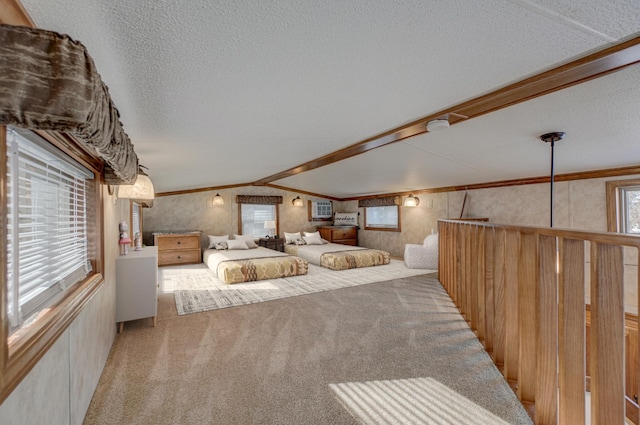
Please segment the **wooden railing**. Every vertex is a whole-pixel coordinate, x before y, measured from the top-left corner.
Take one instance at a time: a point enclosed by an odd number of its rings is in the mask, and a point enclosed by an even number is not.
[[[439,279],[462,314],[534,420],[535,424],[585,424],[586,391],[590,391],[590,412],[592,425],[624,424],[625,415],[638,423],[638,406],[632,395],[638,395],[638,353],[637,322],[632,336],[627,325],[625,342],[624,282],[624,255],[637,257],[640,246],[640,238],[626,235],[531,227],[496,225],[488,223],[441,220],[439,224]],[[589,321],[586,312],[586,290],[590,294]],[[635,278],[633,294],[637,294],[638,282]],[[627,378],[625,387],[625,359],[627,364]]]

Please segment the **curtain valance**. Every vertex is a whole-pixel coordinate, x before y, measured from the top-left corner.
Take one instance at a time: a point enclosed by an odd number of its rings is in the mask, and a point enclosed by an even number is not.
[[[283,204],[283,196],[269,196],[247,195],[236,195],[236,203],[241,204],[239,203],[250,204]]]
[[[358,207],[375,207],[384,206],[401,205],[401,196],[387,196],[389,197],[372,198],[359,200]]]
[[[85,47],[68,36],[49,31],[33,28],[0,24],[0,125],[12,125],[30,129],[56,131],[68,133],[105,161],[104,182],[111,184],[133,184],[137,178],[138,160],[131,142],[119,120],[119,114]]]

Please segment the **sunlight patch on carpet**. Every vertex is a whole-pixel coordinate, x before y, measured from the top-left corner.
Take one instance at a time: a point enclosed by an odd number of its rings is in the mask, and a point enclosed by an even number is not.
[[[158,272],[162,292],[174,292],[178,315],[182,315],[222,308],[249,304],[349,287],[401,278],[432,273],[436,270],[410,269],[400,260],[391,260],[390,264],[364,268],[339,271],[335,271],[310,264],[307,275],[236,284],[226,284],[216,277],[214,273],[204,265],[164,267]]]
[[[411,379],[342,383],[329,385],[343,406],[356,418],[366,425],[419,424],[460,425],[467,424],[471,425],[484,424],[505,425],[509,423],[492,413],[432,378],[411,378]]]

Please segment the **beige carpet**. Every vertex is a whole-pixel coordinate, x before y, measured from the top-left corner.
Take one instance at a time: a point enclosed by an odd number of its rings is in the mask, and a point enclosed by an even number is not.
[[[227,284],[216,277],[214,272],[203,264],[184,266],[162,267],[159,272],[163,290],[174,293],[177,311],[181,315],[267,301],[349,287],[430,273],[435,270],[411,269],[406,267],[403,261],[391,260],[390,264],[364,268],[336,271],[310,264],[307,275],[243,283]]]
[[[250,424],[309,425],[405,424],[532,424],[526,413],[437,280],[426,276],[417,276],[306,295],[180,316],[176,313],[173,293],[160,295],[157,327],[151,327],[150,319],[126,323],[124,332],[117,337],[85,419],[85,425],[134,424]]]

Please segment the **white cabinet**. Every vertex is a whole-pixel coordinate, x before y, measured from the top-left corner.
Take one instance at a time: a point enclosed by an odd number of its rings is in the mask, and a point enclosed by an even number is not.
[[[119,324],[119,332],[122,332],[125,321],[147,318],[153,318],[153,326],[156,326],[157,300],[158,250],[156,246],[147,246],[142,251],[129,250],[129,254],[119,256],[116,261],[116,320]]]

